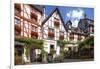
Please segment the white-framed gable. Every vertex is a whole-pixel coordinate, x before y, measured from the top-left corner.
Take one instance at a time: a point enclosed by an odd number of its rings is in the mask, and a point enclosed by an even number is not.
[[[63,34],[64,36],[65,41],[67,37],[67,33],[66,30],[64,26],[64,22],[62,21],[60,13],[59,13],[57,9],[54,13],[53,11],[53,13],[48,19],[48,21],[47,19],[43,26],[43,32],[44,30],[43,34],[43,38],[46,39],[48,39],[48,34],[49,28],[54,29],[53,33],[54,31],[54,40],[59,40],[60,34],[63,33],[65,34]],[[55,24],[55,20],[56,18],[59,22],[59,27],[56,27]]]

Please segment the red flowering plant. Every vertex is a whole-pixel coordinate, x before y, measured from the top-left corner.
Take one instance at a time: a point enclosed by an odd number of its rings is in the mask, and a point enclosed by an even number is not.
[[[31,34],[33,36],[38,37],[38,32],[32,31]]]
[[[54,32],[50,32],[49,30],[48,35],[49,36],[54,37]]]

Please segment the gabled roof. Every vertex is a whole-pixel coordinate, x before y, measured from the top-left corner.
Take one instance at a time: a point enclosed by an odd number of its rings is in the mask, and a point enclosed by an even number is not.
[[[78,24],[78,26],[82,31],[83,29],[84,33],[89,33],[88,30],[89,25],[90,26],[94,26],[94,21],[90,19],[86,18],[82,19],[81,19]]]
[[[71,20],[68,20],[65,25],[66,25],[66,30],[70,30],[72,29],[67,26],[71,25],[72,27],[72,23]]]
[[[43,10],[44,6],[40,5],[36,5],[30,4],[30,6],[34,8],[38,11],[42,13],[40,14],[43,14]]]
[[[66,31],[66,27],[62,17],[60,12],[58,8],[56,8],[50,13],[52,14],[48,15],[48,17],[44,19],[43,23],[42,21],[42,27],[46,22],[53,14],[53,13],[57,11],[57,12],[59,15],[62,22],[65,29]]]
[[[66,24],[66,25],[71,24],[72,26],[72,24],[71,20],[68,20]]]
[[[86,20],[91,22],[93,23],[90,23],[88,22],[89,25],[93,25],[94,27],[94,20],[93,20],[86,18],[84,19],[80,19],[79,24],[78,22],[78,26],[81,22],[82,24],[82,21]]]

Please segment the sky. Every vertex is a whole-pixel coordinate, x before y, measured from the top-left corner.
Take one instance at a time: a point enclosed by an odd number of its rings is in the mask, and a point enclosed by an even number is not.
[[[67,23],[68,20],[71,20],[72,24],[73,27],[77,27],[79,20],[84,18],[84,14],[86,14],[87,18],[90,19],[94,20],[94,8],[90,8],[80,7],[76,7],[62,6],[55,6],[45,5],[45,13],[47,17],[56,7],[58,8],[65,23]]]

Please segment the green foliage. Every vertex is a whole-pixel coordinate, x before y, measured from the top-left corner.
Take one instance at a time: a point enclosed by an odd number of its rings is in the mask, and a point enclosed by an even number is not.
[[[41,52],[42,56],[42,62],[44,63],[48,62],[47,61],[48,54],[43,48]],[[46,58],[46,59],[45,60],[45,58]]]
[[[91,48],[91,46],[94,46],[94,37],[92,36],[93,37],[89,37],[84,40],[85,41],[79,42],[79,47],[80,49],[87,48]]]
[[[61,48],[60,53],[60,57],[59,57],[62,61],[64,59],[65,53],[64,48]]]
[[[27,59],[28,57],[28,55],[30,51],[30,48],[28,47],[26,47],[26,52],[25,52]]]
[[[28,56],[28,55],[30,52],[31,47],[35,46],[33,47],[36,48],[42,49],[43,47],[43,40],[34,39],[32,38],[22,37],[16,36],[15,39],[15,41],[20,42],[25,44],[26,52],[25,51],[27,58]]]
[[[56,53],[56,50],[52,49],[51,48],[50,52],[52,55]]]
[[[33,39],[33,38],[21,37],[16,36],[15,39],[15,41],[22,42],[20,43],[25,43],[26,46],[31,46],[33,45],[36,46],[34,45],[39,46],[43,46],[43,40]]]
[[[57,45],[61,46],[65,46],[63,45],[70,43],[68,41],[58,40],[57,41]]]

